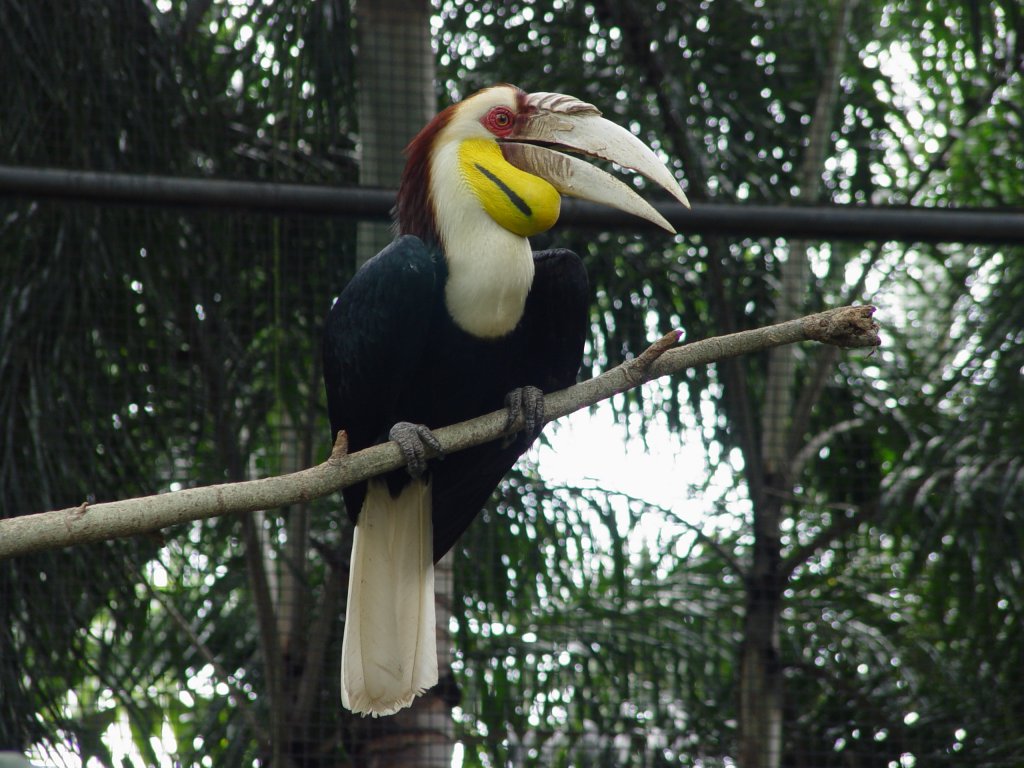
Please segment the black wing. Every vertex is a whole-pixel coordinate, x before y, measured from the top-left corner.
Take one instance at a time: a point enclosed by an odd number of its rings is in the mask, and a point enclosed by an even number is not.
[[[400,398],[412,372],[418,368],[426,351],[431,318],[442,289],[441,278],[433,254],[417,237],[405,236],[397,239],[359,269],[329,312],[326,322],[323,349],[324,374],[332,437],[342,428],[347,432],[350,450],[354,452],[387,439],[387,432],[396,421]],[[345,489],[343,493],[350,518],[355,521],[365,495],[365,482]]]
[[[527,299],[523,320],[503,346],[509,358],[499,398],[514,388],[530,385],[538,387],[547,393],[568,387],[576,382],[588,328],[590,296],[588,280],[582,260],[572,251],[558,249],[535,253],[535,278]],[[530,444],[519,441],[507,445],[494,441],[447,457],[433,467],[434,556],[437,560],[451,548],[486,502],[503,477]],[[501,407],[501,398],[490,409]]]
[[[574,252],[564,249],[553,249],[534,254],[536,273],[527,302],[521,330],[525,337],[528,355],[522,366],[523,375],[531,380],[523,382],[539,387],[547,393],[575,384],[581,363],[589,322],[590,291],[587,274],[581,259]]]

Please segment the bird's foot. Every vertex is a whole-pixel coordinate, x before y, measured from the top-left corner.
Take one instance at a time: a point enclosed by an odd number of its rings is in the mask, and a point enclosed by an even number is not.
[[[415,478],[419,478],[427,469],[428,449],[443,458],[442,446],[439,440],[425,425],[406,422],[397,422],[389,432],[389,439],[398,445],[404,457],[409,474]]]
[[[536,387],[528,385],[511,391],[506,395],[505,404],[507,411],[505,429],[510,428],[522,415],[524,423],[524,429],[519,433],[507,436],[503,444],[507,447],[516,441],[522,441],[527,447],[539,436],[545,423],[545,409],[544,394],[542,390]]]

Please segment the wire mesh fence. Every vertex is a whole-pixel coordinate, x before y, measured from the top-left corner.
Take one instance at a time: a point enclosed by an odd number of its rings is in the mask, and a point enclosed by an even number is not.
[[[342,708],[338,677],[353,531],[338,494],[249,515],[214,517],[144,536],[0,560],[0,746],[42,765],[503,766],[1012,766],[1021,764],[1021,495],[1020,264],[1019,213],[972,237],[930,236],[911,246],[869,227],[861,240],[782,238],[776,230],[661,234],[607,215],[614,226],[557,227],[530,242],[579,252],[590,275],[592,297],[583,379],[635,356],[666,331],[681,327],[689,340],[754,328],[827,306],[870,300],[881,308],[885,345],[875,356],[801,346],[719,363],[625,393],[568,424],[555,424],[512,470],[436,572],[440,681],[411,708],[386,718],[359,718]],[[0,163],[12,170],[102,173],[186,181],[175,200],[134,205],[130,183],[113,202],[20,191],[3,199],[0,223],[0,504],[5,517],[282,474],[323,461],[331,450],[320,348],[327,309],[364,260],[392,237],[378,215],[311,203],[306,211],[189,204],[189,191],[230,198],[229,182],[363,190],[375,200],[397,185],[405,146],[439,109],[497,81],[579,96],[657,149],[696,203],[961,204],[1003,213],[1024,201],[1020,115],[1020,15],[1011,2],[938,9],[911,3],[903,16],[886,3],[689,3],[205,2],[90,0],[73,5],[0,0]]]

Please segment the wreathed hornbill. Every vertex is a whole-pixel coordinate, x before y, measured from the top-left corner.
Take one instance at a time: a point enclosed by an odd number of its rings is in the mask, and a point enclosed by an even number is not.
[[[355,712],[384,716],[411,704],[414,697],[437,682],[433,576],[433,563],[450,549],[512,465],[538,435],[543,425],[543,394],[575,383],[588,324],[589,289],[582,261],[563,248],[533,253],[526,238],[549,229],[559,216],[560,193],[618,207],[675,231],[660,215],[622,182],[556,147],[604,159],[644,174],[687,204],[678,183],[650,149],[628,131],[604,119],[594,106],[560,93],[528,93],[508,84],[481,91],[439,113],[410,143],[396,204],[398,238],[358,271],[329,311],[324,338],[324,372],[332,434],[345,430],[352,451],[391,439],[399,444],[409,468],[344,489],[345,503],[355,527],[342,658],[342,704]],[[509,409],[509,425],[522,414],[526,428],[514,438],[493,442],[428,462],[426,457],[440,449],[430,430],[504,407]]]

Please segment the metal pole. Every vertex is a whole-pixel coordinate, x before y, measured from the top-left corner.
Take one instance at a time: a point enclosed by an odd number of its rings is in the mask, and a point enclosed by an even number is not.
[[[281,214],[333,215],[369,220],[387,220],[394,201],[394,191],[385,189],[251,182],[0,166],[0,196],[207,209],[222,208],[263,211]],[[811,207],[717,204],[695,204],[690,212],[678,204],[661,203],[654,206],[682,233],[733,237],[798,237],[823,240],[987,243],[1024,244],[1024,210],[877,208],[862,206],[817,206]],[[605,229],[627,227],[636,230],[650,225],[627,214],[582,201],[566,199],[560,223]]]

